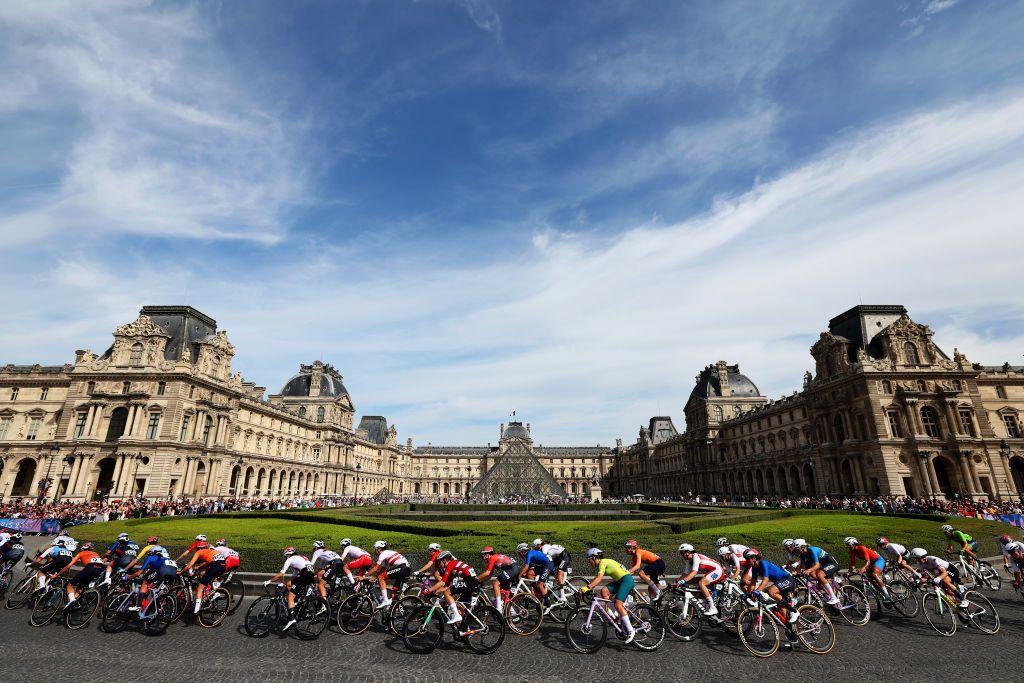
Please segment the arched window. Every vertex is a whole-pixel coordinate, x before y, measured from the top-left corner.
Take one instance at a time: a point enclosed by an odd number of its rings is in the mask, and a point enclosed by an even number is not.
[[[212,359],[211,364],[211,373],[215,376],[220,376],[221,370],[222,359],[220,355],[215,354]]]
[[[914,344],[908,341],[904,345],[904,353],[906,365],[915,366],[920,365],[919,356],[917,348]]]
[[[713,410],[714,418],[717,421],[722,421],[724,416],[723,407],[716,405]]]
[[[320,423],[324,422],[325,418],[325,408],[321,405],[317,410],[316,421]]]
[[[927,406],[921,407],[921,414],[922,424],[925,432],[929,437],[936,438],[941,438],[941,433],[938,419],[938,415],[934,408]]]
[[[888,394],[892,394],[892,386],[891,381],[887,380],[882,380],[882,387],[883,393]]]
[[[997,398],[1002,399],[1007,399],[1007,393],[1005,387],[1001,385],[996,385],[996,392]]]
[[[298,413],[300,417],[305,417],[306,415],[306,407],[304,406],[300,406],[299,411]]]
[[[131,348],[129,361],[129,365],[134,366],[142,365],[142,360],[144,348],[141,343],[134,343]]]
[[[890,433],[893,438],[903,438],[903,433],[900,422],[899,414],[897,410],[891,409],[886,411]]]
[[[836,415],[833,420],[833,424],[836,440],[840,443],[846,440],[845,426],[841,415]]]

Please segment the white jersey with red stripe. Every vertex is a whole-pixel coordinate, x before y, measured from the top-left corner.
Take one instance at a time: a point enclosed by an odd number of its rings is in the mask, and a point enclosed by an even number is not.
[[[747,546],[740,544],[731,544],[722,547],[728,550],[728,554],[724,556],[724,561],[731,565],[736,570],[741,569],[744,559],[743,554],[749,549]]]
[[[397,566],[408,565],[407,559],[399,552],[389,549],[385,549],[378,555],[377,564],[387,567],[393,567]]]
[[[341,561],[353,561],[370,554],[368,552],[354,545],[348,545],[341,554]]]
[[[712,574],[716,572],[720,574],[724,571],[721,565],[713,559],[700,553],[693,553],[688,564],[684,569],[684,575],[694,571],[705,574]]]

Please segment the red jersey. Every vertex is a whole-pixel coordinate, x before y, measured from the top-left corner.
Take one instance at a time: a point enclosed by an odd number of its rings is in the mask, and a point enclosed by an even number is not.
[[[451,579],[455,576],[471,577],[475,575],[475,571],[471,566],[460,560],[454,559],[448,561],[441,581],[446,585],[450,585]]]
[[[873,562],[877,561],[880,557],[877,552],[861,544],[850,548],[850,554],[851,564],[859,560]]]
[[[502,568],[510,566],[516,562],[507,556],[500,554],[493,554],[488,558],[484,572],[492,572],[496,568]]]

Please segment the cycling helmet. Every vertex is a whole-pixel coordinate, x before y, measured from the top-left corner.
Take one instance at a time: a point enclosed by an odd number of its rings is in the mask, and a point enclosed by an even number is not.
[[[920,560],[927,555],[927,551],[923,548],[918,547],[910,550],[909,554],[910,558],[916,560]]]
[[[877,545],[881,547],[887,546],[889,543],[889,539],[884,536],[879,536],[876,540]]]
[[[592,547],[587,550],[586,555],[588,559],[602,557],[603,555],[603,551],[596,547]]]
[[[1012,542],[1012,538],[1008,535],[1003,535],[998,538],[999,543],[1004,546]]]
[[[428,550],[432,552],[440,551],[442,549],[441,548],[440,544],[436,543],[430,543],[428,546]]]
[[[65,547],[65,540],[61,538],[60,538],[55,541],[55,545],[61,547]]]
[[[22,533],[20,532],[14,532],[11,537],[13,539],[17,541],[20,541],[23,537]]]
[[[208,540],[206,535],[202,534],[200,534],[195,537],[196,542],[197,541],[204,542]]]
[[[721,547],[729,544],[728,538],[724,537],[719,537],[716,541],[716,546]]]
[[[312,545],[313,550],[317,550],[325,548],[325,544],[324,541],[320,540],[315,540]]]
[[[454,559],[452,554],[447,551],[443,551],[437,558],[437,563],[446,563],[451,560]]]
[[[517,546],[517,552],[521,553],[525,553],[529,550],[529,546],[524,541],[523,543],[519,543]]]
[[[804,547],[806,547],[808,544],[806,540],[801,538],[798,538],[793,540],[793,545],[799,548]]]
[[[717,552],[718,556],[723,558],[727,557],[732,554],[730,548],[724,546],[719,548]]]
[[[629,549],[635,549],[639,546],[638,545],[635,539],[630,539],[625,542],[625,547]]]
[[[848,546],[848,547],[852,547],[857,545],[860,543],[856,537],[849,536],[844,539],[844,544]]]
[[[532,545],[534,548],[540,547],[543,545],[543,541],[541,538],[537,538],[533,540]]]
[[[285,557],[289,557],[295,554],[296,552],[296,548],[294,547],[289,546],[284,549],[283,553]]]
[[[201,550],[202,549],[207,549],[211,547],[209,543],[205,541],[201,542],[199,542],[196,547]]]
[[[485,555],[489,554],[494,553],[494,551],[493,547],[489,546],[485,546],[481,551],[481,555]]]
[[[343,548],[350,546],[352,543],[351,539],[347,538],[344,538],[339,541],[339,546]]]
[[[151,536],[147,538],[147,544],[151,545],[160,543],[159,542],[159,537],[155,536]]]
[[[215,546],[219,547],[222,546],[226,546],[226,539],[224,538],[220,538],[216,540],[215,545]]]
[[[678,546],[678,551],[681,553],[687,552],[692,554],[695,550],[694,546],[688,543],[683,543]]]
[[[782,540],[781,544],[784,549],[789,549],[790,547],[794,545],[794,540],[790,538],[789,538]]]
[[[755,548],[748,548],[743,554],[744,559],[748,561],[760,560],[762,556],[759,550]]]
[[[117,537],[116,541],[125,541],[129,540],[129,535],[126,533],[120,533]]]
[[[379,540],[374,543],[374,549],[378,551],[382,551],[388,547],[388,545],[384,540]]]
[[[80,549],[83,550],[93,550],[95,546],[92,542],[87,541],[82,544]]]
[[[946,534],[953,532],[953,528],[950,524],[946,524],[941,527],[941,531]]]

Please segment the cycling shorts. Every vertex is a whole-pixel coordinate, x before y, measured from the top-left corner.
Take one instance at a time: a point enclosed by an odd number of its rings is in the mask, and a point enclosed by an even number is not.
[[[231,571],[238,568],[240,565],[240,560],[239,556],[235,555],[229,555],[225,560],[225,571]]]
[[[870,564],[879,571],[884,571],[886,566],[886,562],[884,558],[880,557]]]
[[[530,565],[529,569],[534,573],[534,577],[540,582],[547,581],[551,574],[551,569],[546,565]]]
[[[479,585],[478,579],[474,576],[466,576],[459,574],[451,576],[448,586],[454,598],[458,601],[462,601],[469,600]]]
[[[401,588],[411,575],[412,571],[411,567],[407,564],[393,565],[385,571],[386,583],[391,586],[397,588]]]
[[[98,564],[88,564],[82,570],[77,573],[71,581],[72,585],[78,589],[83,589],[90,583],[105,573],[105,569],[104,565]]]
[[[660,558],[654,562],[643,565],[641,569],[642,572],[649,577],[652,582],[657,583],[660,577],[664,576],[666,569],[666,567],[664,559]]]
[[[224,562],[213,562],[207,565],[202,575],[199,579],[199,583],[203,585],[209,585],[216,579],[221,576],[226,572],[226,567]]]
[[[973,552],[977,553],[977,552],[979,548],[979,544],[977,541],[973,540],[969,543],[969,546]]]
[[[519,569],[517,564],[514,563],[505,567],[495,567],[492,574],[492,578],[498,581],[500,587],[506,590],[510,590],[513,584],[518,578]]]
[[[839,566],[835,558],[831,555],[826,558],[822,558],[820,562],[820,567],[827,578],[832,578],[839,570]]]
[[[796,583],[792,576],[787,576],[772,582],[776,588],[784,597],[790,593],[796,587]]]
[[[24,547],[17,547],[15,548],[11,548],[5,551],[2,556],[2,561],[14,564],[21,560],[24,556]]]
[[[46,563],[40,566],[39,570],[48,574],[53,574],[71,564],[72,557],[68,556],[61,556],[49,559]]]
[[[360,558],[351,561],[346,564],[346,568],[351,571],[353,570],[357,570],[360,576],[368,569],[374,565],[374,562],[371,556],[368,554],[360,557]]]
[[[634,576],[627,574],[621,578],[608,584],[607,588],[616,600],[623,602],[627,599],[634,587],[635,583]]]
[[[311,569],[303,568],[291,578],[291,585],[293,592],[297,592],[297,589],[307,586],[314,582],[316,578],[316,574]]]
[[[704,575],[704,579],[705,579],[707,583],[714,583],[722,579],[725,573],[723,568],[719,567]]]
[[[553,557],[552,562],[556,571],[567,571],[571,565],[571,557],[569,551],[563,551],[563,552]]]

